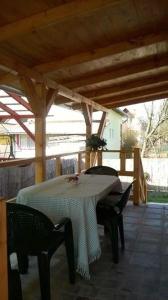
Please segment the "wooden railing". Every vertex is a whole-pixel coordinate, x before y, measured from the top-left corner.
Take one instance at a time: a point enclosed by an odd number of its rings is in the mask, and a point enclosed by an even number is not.
[[[134,186],[133,193],[133,202],[136,206],[141,202],[147,202],[147,195],[146,180],[145,180],[143,168],[140,153],[140,149],[135,147],[132,151],[124,150],[108,150],[104,151],[90,152],[90,162],[85,162],[86,152],[84,151],[75,152],[69,153],[65,153],[54,155],[46,156],[46,160],[55,160],[55,175],[57,176],[61,175],[61,162],[62,158],[69,156],[76,156],[77,162],[77,172],[80,174],[83,168],[82,165],[86,169],[94,165],[103,165],[103,153],[110,153],[115,154],[113,153],[119,154],[120,162],[120,168],[118,171],[120,176],[130,176],[136,179]],[[36,162],[40,160],[40,158],[31,158],[27,159],[18,159],[0,162],[0,168],[15,166],[21,166],[30,164]],[[126,170],[126,160],[128,156],[133,158],[133,171]]]
[[[130,176],[136,179],[133,190],[133,203],[138,206],[140,202],[146,203],[147,199],[147,187],[145,178],[143,168],[140,152],[140,148],[135,148],[132,150],[115,150],[97,151],[97,153],[91,152],[90,155],[90,164],[91,166],[98,165],[103,165],[103,153],[114,153],[119,154],[120,162],[120,168],[118,172],[120,176]],[[126,170],[126,161],[127,157],[131,157],[133,160],[133,169],[132,171]]]
[[[78,170],[80,173],[81,167],[82,158],[83,159],[85,159],[85,151],[79,151],[77,152],[65,153],[54,155],[46,156],[46,160],[55,160],[56,168],[56,175],[60,175],[61,170],[60,163],[61,165],[61,160],[63,157],[72,156],[77,156],[78,164]],[[0,168],[17,166],[28,165],[32,163],[40,161],[40,158],[29,158],[25,159],[18,159],[2,161],[0,163]],[[60,171],[59,169],[60,167]]]

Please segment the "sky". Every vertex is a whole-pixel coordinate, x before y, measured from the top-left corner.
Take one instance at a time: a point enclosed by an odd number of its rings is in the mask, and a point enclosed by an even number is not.
[[[130,112],[136,111],[135,112],[137,116],[138,117],[145,118],[146,116],[146,112],[144,106],[145,104],[147,108],[150,107],[150,106],[152,102],[151,101],[149,102],[143,103],[132,105],[127,106],[125,107],[121,107],[121,109],[127,108]],[[162,100],[155,100],[154,103],[155,112],[157,113],[161,104],[164,101]]]

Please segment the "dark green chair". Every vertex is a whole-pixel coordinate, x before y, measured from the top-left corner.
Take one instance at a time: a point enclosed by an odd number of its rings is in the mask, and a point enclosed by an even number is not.
[[[105,233],[109,234],[110,239],[111,241],[113,262],[118,264],[119,260],[119,240],[118,233],[120,233],[121,247],[123,251],[125,247],[124,231],[123,218],[122,212],[126,205],[129,198],[132,187],[134,180],[132,183],[131,182],[123,194],[108,195],[105,199],[100,200],[97,204],[96,211],[97,219],[97,223],[101,225],[104,225],[104,229]]]
[[[67,258],[69,269],[69,277],[70,283],[75,283],[75,272],[74,251],[73,236],[71,220],[68,218],[64,218],[59,221],[57,225],[54,225],[48,217],[41,212],[33,208],[21,204],[7,203],[8,236],[8,248],[9,253],[17,253],[19,269],[21,273],[26,273],[28,268],[28,256],[37,256],[38,260],[39,272],[41,295],[42,300],[51,300],[50,287],[50,261],[52,256],[59,246],[63,243],[65,243]]]
[[[86,170],[85,173],[86,174],[93,174],[102,175],[106,175],[117,176],[118,178],[118,172],[113,168],[106,166],[95,166],[93,167],[92,167]]]

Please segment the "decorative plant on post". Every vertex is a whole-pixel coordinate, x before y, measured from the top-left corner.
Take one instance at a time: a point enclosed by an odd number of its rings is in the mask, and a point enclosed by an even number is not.
[[[104,148],[107,144],[105,140],[105,139],[102,138],[102,139],[97,135],[96,134],[92,134],[91,137],[86,140],[86,146],[90,148],[92,151],[103,150]]]

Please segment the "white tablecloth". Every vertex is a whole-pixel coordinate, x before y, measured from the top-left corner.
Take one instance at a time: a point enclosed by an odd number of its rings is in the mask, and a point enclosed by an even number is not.
[[[90,278],[89,269],[89,264],[100,257],[101,250],[99,241],[95,209],[97,201],[101,199],[105,196],[112,190],[116,190],[120,189],[120,182],[118,178],[114,176],[98,175],[80,175],[79,179],[79,183],[68,182],[66,178],[68,175],[64,175],[24,189],[20,190],[17,196],[17,203],[21,203],[35,208],[46,214],[55,224],[60,217],[69,217],[72,221],[74,240],[75,253],[77,270],[82,276],[88,279]]]

